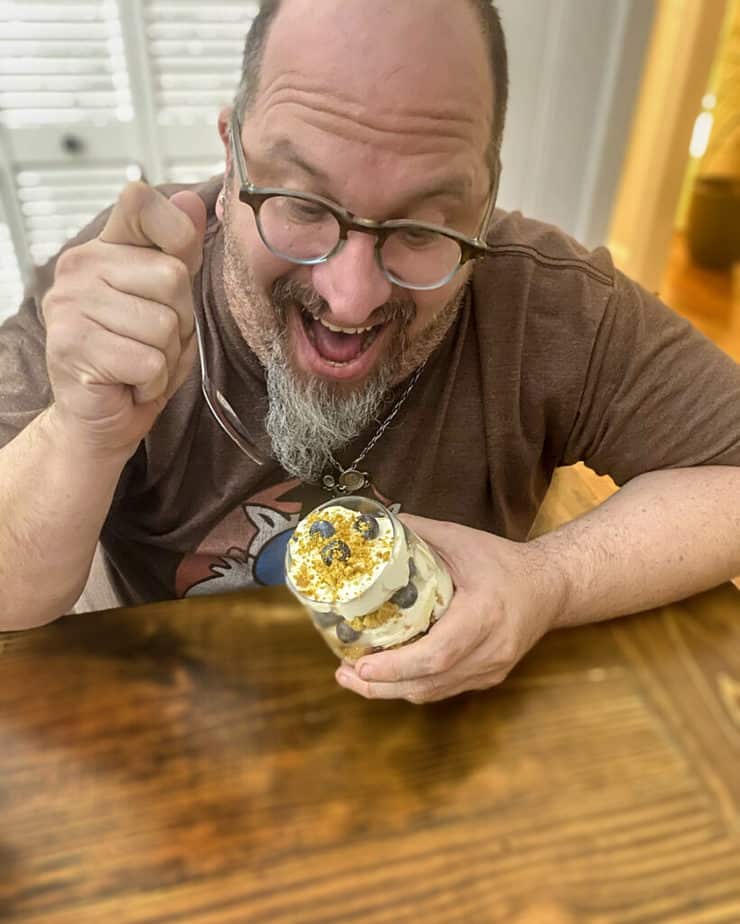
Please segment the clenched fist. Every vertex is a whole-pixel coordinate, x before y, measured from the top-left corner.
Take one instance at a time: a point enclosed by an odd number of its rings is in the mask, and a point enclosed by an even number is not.
[[[193,192],[178,192],[169,200],[145,183],[131,183],[124,188],[99,238],[65,251],[58,260],[54,282],[42,304],[47,331],[47,366],[55,400],[52,412],[67,436],[99,453],[131,455],[168,401],[187,376],[196,355],[191,281],[201,264],[206,217],[205,203]]]

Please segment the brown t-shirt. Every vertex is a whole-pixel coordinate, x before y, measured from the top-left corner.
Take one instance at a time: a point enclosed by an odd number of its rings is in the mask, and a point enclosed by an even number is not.
[[[740,465],[740,370],[735,363],[657,299],[616,271],[606,249],[588,252],[556,228],[498,210],[489,239],[494,252],[476,265],[463,310],[398,414],[361,466],[370,472],[377,497],[408,512],[461,523],[524,541],[556,467],[581,460],[621,484],[645,471],[703,464]],[[284,548],[299,518],[328,496],[319,487],[300,484],[272,461],[259,468],[230,441],[210,415],[200,390],[200,373],[197,363],[124,470],[101,537],[95,578],[79,609],[239,589],[255,584],[281,583]],[[242,339],[227,309],[222,280],[223,240],[213,206],[222,178],[196,187],[207,203],[209,218],[202,271],[194,282],[195,305],[204,326],[210,375],[262,446],[267,446],[263,425],[267,396],[262,369]],[[53,262],[39,272],[38,289],[0,329],[0,445],[9,441],[52,400],[45,364],[40,299],[53,278]],[[340,455],[346,465],[360,453],[378,426],[374,424]],[[100,231],[104,214],[70,243],[81,243]]]

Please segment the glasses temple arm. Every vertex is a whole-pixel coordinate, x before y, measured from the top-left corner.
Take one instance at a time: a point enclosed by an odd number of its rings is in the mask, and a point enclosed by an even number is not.
[[[235,109],[232,112],[230,123],[230,133],[233,151],[236,162],[240,183],[241,186],[249,185],[248,175],[244,153],[241,141],[241,124]]]
[[[502,167],[500,156],[498,153],[496,157],[495,169],[490,195],[484,216],[476,236],[476,241],[486,246],[486,238],[496,205],[499,190]]]
[[[237,446],[243,452],[256,464],[261,466],[265,463],[251,450],[235,428],[223,416],[212,397],[212,389],[205,358],[205,349],[201,326],[196,312],[193,313],[199,362],[201,373],[201,389],[208,408],[212,416],[224,432]]]

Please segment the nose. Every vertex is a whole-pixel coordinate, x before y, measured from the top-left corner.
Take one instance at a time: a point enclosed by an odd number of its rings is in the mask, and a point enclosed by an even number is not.
[[[316,265],[313,269],[312,283],[314,288],[329,303],[332,318],[341,324],[350,327],[361,327],[377,308],[386,303],[392,297],[392,285],[382,272],[375,257],[375,239],[373,235],[360,232],[349,232],[346,243],[341,250],[325,263]]]

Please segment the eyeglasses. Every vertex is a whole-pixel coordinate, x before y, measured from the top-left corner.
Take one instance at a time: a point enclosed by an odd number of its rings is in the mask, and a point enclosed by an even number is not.
[[[257,187],[249,182],[241,137],[241,124],[235,112],[231,115],[231,141],[240,181],[239,198],[253,209],[261,238],[267,248],[278,256],[298,264],[313,265],[325,262],[342,249],[351,230],[374,235],[376,259],[382,271],[391,282],[409,289],[429,290],[441,287],[468,261],[490,251],[483,239],[495,208],[501,165],[497,157],[494,177],[484,216],[474,239],[458,232],[427,223],[399,220],[380,222],[360,218],[320,196],[286,189]],[[204,325],[199,321],[196,311],[194,318],[203,393],[209,411],[227,436],[256,464],[263,465],[266,460],[227,399],[215,385],[208,372]]]
[[[249,181],[244,151],[241,142],[241,123],[233,110],[230,127],[232,146],[240,184],[239,199],[253,209],[258,230],[264,245],[276,256],[300,265],[317,265],[327,261],[345,246],[350,230],[375,236],[375,258],[382,272],[393,284],[413,290],[433,290],[448,283],[465,263],[491,251],[483,239],[488,229],[495,205],[500,174],[500,159],[497,164],[483,219],[474,238],[434,224],[403,219],[378,222],[359,217],[338,205],[318,195],[289,189],[255,186]]]
[[[206,358],[207,354],[204,331],[205,327],[199,320],[197,309],[193,314],[199,362],[201,373],[201,389],[208,408],[212,416],[226,435],[234,442],[236,446],[256,464],[261,466],[265,463],[265,459],[255,445],[245,426],[241,421],[226,397],[215,385],[209,374]]]

